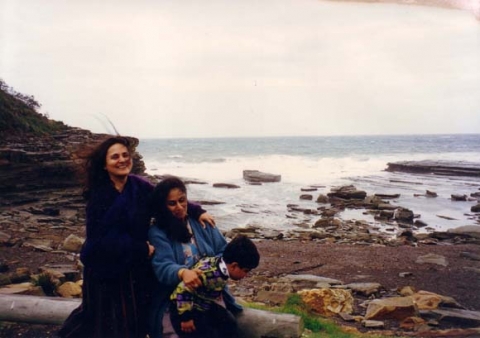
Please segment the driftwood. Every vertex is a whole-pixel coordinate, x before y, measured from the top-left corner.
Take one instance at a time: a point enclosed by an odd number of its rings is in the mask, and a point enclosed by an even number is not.
[[[57,297],[45,297],[21,295],[6,295],[0,294],[0,321],[21,322],[40,324],[51,324],[58,325],[62,324],[67,317],[74,309],[80,305],[80,300],[74,299],[69,299]]]
[[[242,337],[247,338],[251,338],[256,337],[260,338],[267,337],[286,337],[300,337],[303,330],[303,324],[300,317],[289,314],[278,314],[266,311],[251,309],[244,309],[243,313],[237,317],[239,328],[241,328]]]
[[[80,305],[80,299],[70,299],[55,297],[44,297],[21,295],[4,295],[0,294],[0,321],[21,322],[39,324],[49,324],[60,325],[74,309]],[[241,334],[243,338],[259,338],[263,337],[276,338],[295,338],[300,337],[303,329],[303,324],[300,317],[288,314],[279,314],[261,310],[251,309],[245,308],[242,314],[237,317],[238,323],[241,330]]]

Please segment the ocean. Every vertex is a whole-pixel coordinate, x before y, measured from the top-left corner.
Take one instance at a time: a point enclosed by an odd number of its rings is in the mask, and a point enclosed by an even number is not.
[[[216,217],[219,228],[223,230],[252,225],[281,230],[294,229],[301,223],[312,224],[321,216],[305,215],[290,217],[287,205],[292,204],[314,209],[319,206],[315,201],[318,195],[328,193],[332,187],[351,184],[371,195],[378,193],[401,195],[390,203],[411,209],[431,229],[442,231],[459,226],[478,224],[470,209],[477,201],[460,202],[449,199],[452,194],[470,194],[480,189],[480,177],[452,177],[386,172],[387,163],[400,161],[431,160],[466,161],[480,163],[480,134],[458,134],[454,135],[414,135],[287,137],[217,138],[177,139],[141,139],[138,151],[142,154],[148,173],[152,175],[171,174],[185,178],[194,179],[206,184],[188,184],[188,196],[191,200],[223,203],[212,205],[205,203],[205,208]],[[250,185],[243,180],[243,171],[248,169],[281,175],[281,182]],[[371,215],[364,214],[364,210],[348,209],[337,216],[342,219],[362,220],[378,225]],[[213,183],[231,183],[241,187],[237,189],[214,188]],[[438,198],[425,198],[414,194],[424,194],[427,190],[438,192]],[[313,194],[313,201],[300,200],[300,194]],[[316,192],[304,192],[300,189],[320,185]]]

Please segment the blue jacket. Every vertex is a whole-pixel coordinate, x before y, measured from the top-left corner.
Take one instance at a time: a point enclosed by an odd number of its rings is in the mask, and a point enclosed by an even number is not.
[[[153,294],[152,305],[149,318],[150,332],[150,338],[162,338],[163,334],[163,330],[162,321],[164,313],[168,306],[170,295],[181,281],[178,276],[178,271],[182,268],[192,268],[184,265],[185,259],[181,242],[173,242],[168,239],[166,233],[157,226],[152,226],[149,231],[149,241],[155,248],[155,253],[152,259],[152,264],[155,276],[158,282]],[[222,253],[227,243],[225,239],[218,229],[208,226],[204,229],[199,222],[190,217],[189,221],[193,231],[200,256],[216,256]],[[235,303],[233,296],[226,289],[223,294],[223,298],[227,308],[235,314],[242,310],[241,306]]]

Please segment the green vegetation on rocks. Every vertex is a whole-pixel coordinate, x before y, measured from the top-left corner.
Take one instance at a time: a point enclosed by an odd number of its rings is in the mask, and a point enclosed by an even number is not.
[[[9,86],[0,78],[0,132],[3,138],[14,135],[20,136],[24,134],[39,135],[43,135],[62,130],[67,126],[61,122],[50,120],[45,116],[36,111],[42,106],[35,100],[34,96],[30,96],[19,93]]]
[[[246,305],[249,307],[262,309],[275,312],[293,314],[301,317],[304,324],[304,333],[302,334],[302,338],[350,338],[373,337],[379,338],[383,336],[378,335],[357,333],[352,333],[344,332],[340,326],[332,321],[311,313],[307,310],[307,306],[303,302],[300,295],[296,294],[291,294],[283,306],[273,308],[251,304]]]

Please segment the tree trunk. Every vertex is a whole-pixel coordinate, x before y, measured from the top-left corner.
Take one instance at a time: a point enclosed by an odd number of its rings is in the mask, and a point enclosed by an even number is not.
[[[74,309],[80,305],[80,299],[69,299],[57,297],[45,297],[21,295],[8,295],[0,294],[0,321],[21,322],[40,324],[49,324],[60,325]]]
[[[21,295],[6,295],[0,294],[0,321],[21,322],[40,324],[48,324],[61,325],[70,313],[81,304],[79,299],[70,299],[55,297],[44,297]],[[279,314],[261,310],[245,308],[244,310],[237,318],[242,338],[260,338],[264,337],[273,338],[297,338],[301,336],[303,328],[303,324],[300,317],[289,314]]]

